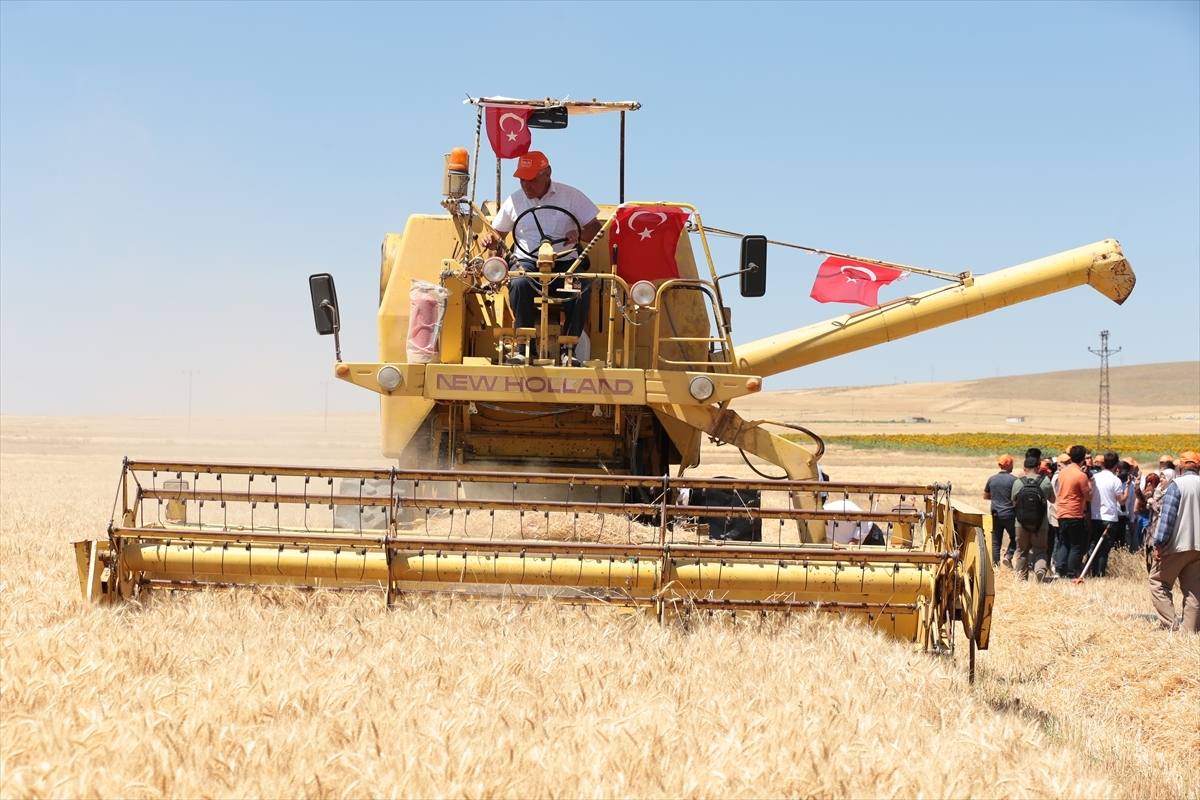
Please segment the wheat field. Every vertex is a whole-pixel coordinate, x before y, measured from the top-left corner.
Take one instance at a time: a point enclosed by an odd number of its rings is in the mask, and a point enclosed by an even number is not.
[[[980,654],[977,684],[967,684],[965,651],[939,660],[830,616],[742,617],[660,625],[650,616],[537,604],[477,604],[416,598],[389,612],[378,595],[305,594],[289,591],[156,595],[120,608],[91,607],[81,601],[69,541],[102,535],[112,504],[121,455],[370,465],[379,463],[371,415],[344,415],[324,434],[320,418],[201,419],[191,440],[179,433],[179,419],[3,419],[0,455],[0,796],[7,797],[726,797],[1181,797],[1200,793],[1200,637],[1158,633],[1141,615],[1151,612],[1143,569],[1131,558],[1113,558],[1113,578],[1033,587],[1000,573],[991,649]],[[839,480],[953,480],[962,497],[973,498],[993,469],[985,460],[938,454],[872,455],[833,447],[824,462]],[[737,451],[706,450],[706,469],[713,474],[743,474]]]

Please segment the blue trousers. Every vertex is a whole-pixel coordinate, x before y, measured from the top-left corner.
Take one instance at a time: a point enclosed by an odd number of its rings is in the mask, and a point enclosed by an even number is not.
[[[1000,562],[1003,533],[1008,532],[1008,544],[1006,553],[1011,560],[1016,548],[1015,517],[1000,517],[992,514],[992,548],[993,566],[998,566]]]
[[[564,300],[563,309],[567,320],[561,335],[578,337],[583,331],[588,318],[591,282],[584,280],[579,281],[580,290],[578,294],[562,292],[563,279],[556,279],[549,284],[548,290],[551,297]],[[509,301],[514,314],[515,328],[537,328],[539,315],[534,299],[541,294],[541,282],[535,278],[521,276],[509,281]],[[571,259],[555,262],[554,273],[565,272],[574,261]],[[522,259],[518,262],[529,272],[537,272],[536,262]],[[576,273],[585,272],[590,268],[590,259],[585,257]],[[551,315],[551,322],[557,322],[556,316]]]
[[[1055,560],[1057,572],[1060,578],[1076,578],[1081,573],[1086,556],[1088,541],[1088,530],[1087,523],[1084,519],[1060,517]]]

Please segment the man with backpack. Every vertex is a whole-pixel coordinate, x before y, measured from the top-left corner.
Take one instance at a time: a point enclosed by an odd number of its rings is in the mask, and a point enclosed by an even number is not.
[[[1040,474],[1040,457],[1030,454],[1024,461],[1024,474],[1014,482],[1011,492],[1011,500],[1015,511],[1016,533],[1017,542],[1013,567],[1023,581],[1027,579],[1031,559],[1034,566],[1036,580],[1040,583],[1045,580],[1048,568],[1047,543],[1049,528],[1048,504],[1056,500],[1050,479]]]

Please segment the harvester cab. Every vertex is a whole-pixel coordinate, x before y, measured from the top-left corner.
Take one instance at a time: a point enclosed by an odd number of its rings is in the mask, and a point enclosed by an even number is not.
[[[789,479],[814,478],[815,458],[802,447],[745,425],[728,407],[730,400],[760,390],[761,376],[738,369],[729,312],[722,299],[722,279],[737,277],[745,296],[765,295],[768,244],[763,236],[744,237],[738,270],[718,275],[700,213],[688,203],[624,201],[624,120],[639,103],[529,101],[481,98],[474,101],[479,115],[493,114],[506,129],[547,127],[543,115],[561,129],[576,115],[615,114],[621,117],[617,203],[599,206],[595,221],[586,219],[544,197],[518,213],[503,233],[492,228],[501,205],[498,158],[496,198],[477,205],[474,195],[480,174],[478,136],[473,157],[460,147],[446,155],[442,205],[447,214],[412,216],[403,234],[387,234],[382,248],[379,361],[336,363],[338,378],[380,394],[383,453],[404,468],[561,472],[574,474],[679,475],[699,463],[701,434],[713,435],[782,465]],[[536,315],[521,326],[513,300],[515,284],[531,287]],[[322,280],[314,285],[314,313],[332,292]],[[318,331],[331,333],[328,315],[317,314]],[[697,264],[692,233],[703,255]],[[568,315],[585,321],[573,327]]]
[[[108,541],[76,543],[80,583],[85,598],[111,601],[157,587],[178,590],[248,584],[381,592],[390,605],[407,592],[649,608],[659,615],[810,610],[839,612],[934,652],[952,652],[959,624],[973,651],[987,646],[993,592],[987,519],[954,507],[949,484],[865,484],[817,480],[824,444],[816,434],[788,422],[743,419],[729,403],[761,390],[764,379],[789,370],[1086,283],[1120,304],[1133,289],[1134,275],[1114,239],[984,275],[909,269],[944,279],[938,288],[752,342],[735,345],[721,281],[736,277],[744,297],[765,295],[768,239],[744,235],[736,268],[720,274],[711,256],[710,235],[738,235],[706,226],[697,208],[685,202],[624,199],[624,120],[640,104],[477,98],[474,153],[456,147],[446,158],[440,214],[413,214],[402,233],[385,235],[381,261],[377,361],[343,361],[338,340],[341,323],[333,278],[325,273],[309,277],[316,331],[335,337],[335,377],[381,396],[382,453],[396,465],[368,470],[126,460]],[[621,140],[617,197],[589,219],[544,193],[519,214],[502,205],[498,158],[495,201],[477,202],[483,121],[508,143],[535,129],[564,129],[577,115],[618,114]],[[694,477],[703,438],[756,455],[783,473],[751,479]],[[897,265],[814,249],[868,267]],[[516,293],[532,301],[519,325]],[[532,154],[525,177],[542,175]]]

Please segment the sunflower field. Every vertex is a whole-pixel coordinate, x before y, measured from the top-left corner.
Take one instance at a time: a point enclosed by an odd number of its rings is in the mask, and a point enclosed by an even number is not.
[[[907,450],[975,454],[1023,453],[1029,447],[1039,447],[1047,458],[1065,451],[1074,444],[1081,444],[1091,450],[1095,449],[1095,437],[1072,435],[964,432],[941,434],[891,434],[843,435],[824,437],[828,444],[848,445],[857,449]],[[1200,451],[1200,436],[1189,434],[1114,435],[1106,446],[1125,458],[1132,457],[1140,461],[1157,461],[1160,454],[1168,453],[1175,455],[1187,450]],[[787,435],[788,439],[803,442],[808,438],[800,435]]]

